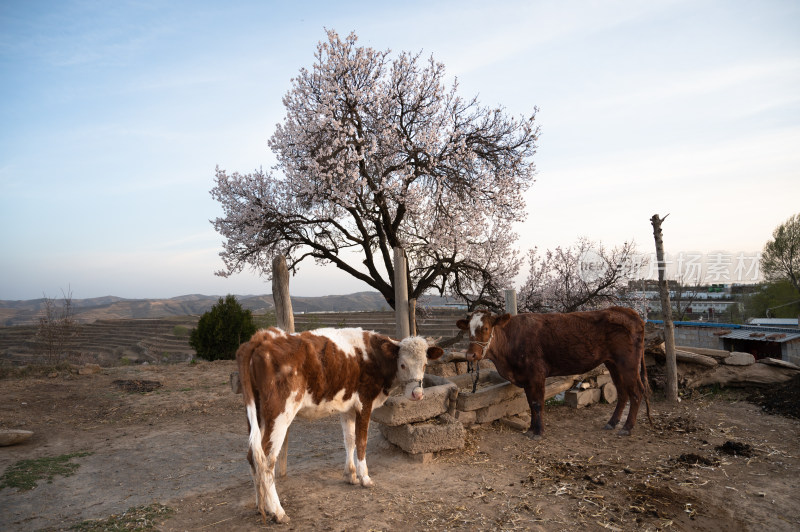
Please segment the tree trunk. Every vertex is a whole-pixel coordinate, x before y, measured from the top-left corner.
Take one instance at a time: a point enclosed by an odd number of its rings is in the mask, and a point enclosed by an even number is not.
[[[677,368],[674,337],[674,325],[672,319],[672,311],[666,275],[666,262],[665,264],[661,224],[668,215],[662,218],[655,214],[651,218],[654,235],[658,265],[658,281],[664,325],[665,352],[666,356],[665,381],[665,395],[667,400],[674,403],[678,403]]]
[[[277,326],[288,333],[295,333],[292,304],[291,303],[289,287],[289,273],[284,255],[278,255],[273,260],[272,290],[273,294],[273,300],[275,305]],[[279,476],[286,476],[287,472],[288,442],[288,429],[278,458],[277,467]]]

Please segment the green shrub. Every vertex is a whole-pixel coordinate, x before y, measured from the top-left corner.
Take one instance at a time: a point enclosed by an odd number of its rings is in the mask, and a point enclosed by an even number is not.
[[[251,311],[243,309],[233,295],[229,295],[222,299],[200,318],[197,328],[192,329],[189,342],[199,357],[209,360],[227,360],[234,359],[236,351],[241,344],[250,339],[256,330]]]

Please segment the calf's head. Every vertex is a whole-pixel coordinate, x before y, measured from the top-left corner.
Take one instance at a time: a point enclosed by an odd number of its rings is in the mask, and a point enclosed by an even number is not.
[[[469,332],[469,343],[465,355],[468,361],[477,361],[482,359],[490,348],[494,333],[495,327],[501,327],[510,320],[510,314],[495,315],[487,311],[475,311],[465,319],[458,320],[456,325],[460,329]]]
[[[422,386],[427,360],[437,359],[445,352],[439,347],[430,345],[423,337],[408,337],[401,341],[398,345],[394,346],[397,351],[397,370],[394,385],[404,385],[404,395],[413,400],[423,399],[424,395]]]

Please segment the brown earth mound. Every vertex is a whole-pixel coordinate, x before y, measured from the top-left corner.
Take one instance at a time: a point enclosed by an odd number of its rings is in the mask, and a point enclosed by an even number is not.
[[[759,389],[752,391],[748,397],[749,401],[760,406],[765,413],[785,416],[797,419],[800,419],[800,374],[788,382],[765,389]]]

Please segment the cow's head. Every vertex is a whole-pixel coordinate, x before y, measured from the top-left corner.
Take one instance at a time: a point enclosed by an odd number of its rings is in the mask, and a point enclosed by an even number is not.
[[[404,396],[413,400],[423,399],[424,395],[422,387],[427,361],[437,359],[444,353],[442,348],[431,345],[422,337],[408,337],[400,342],[397,358],[397,371],[395,379],[395,385],[404,385]]]
[[[466,318],[457,321],[457,328],[469,332],[469,344],[466,351],[466,357],[468,361],[476,361],[480,360],[484,357],[490,346],[493,338],[495,327],[500,327],[507,323],[511,317],[509,314],[495,315],[487,311],[476,311]]]

